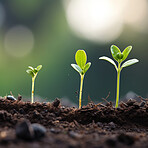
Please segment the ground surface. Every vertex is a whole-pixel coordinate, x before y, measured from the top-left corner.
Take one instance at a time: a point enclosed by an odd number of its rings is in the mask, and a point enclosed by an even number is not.
[[[148,147],[148,105],[146,101],[137,102],[134,100],[130,100],[125,103],[121,102],[120,107],[116,109],[113,107],[111,102],[105,105],[101,104],[96,104],[91,103],[86,106],[83,106],[82,109],[72,108],[66,108],[61,106],[59,100],[55,100],[54,102],[50,103],[36,103],[38,102],[32,104],[28,102],[19,101],[17,100],[15,101],[1,98],[0,101],[0,148],[40,148],[80,148],[106,148],[111,147],[124,148],[128,147],[137,148],[144,148]],[[27,124],[31,125],[31,123],[38,123],[44,126],[47,130],[45,134],[42,138],[27,139],[27,138],[22,139],[18,138],[16,131],[21,122],[27,122]],[[27,134],[23,137],[29,137]]]

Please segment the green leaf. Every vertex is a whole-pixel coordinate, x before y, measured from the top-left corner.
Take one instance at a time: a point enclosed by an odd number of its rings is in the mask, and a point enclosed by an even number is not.
[[[109,62],[115,66],[115,67],[117,71],[117,67],[115,63],[111,58],[104,56],[100,57],[99,59],[108,61]]]
[[[29,66],[27,67],[33,71],[35,69],[31,66]]]
[[[129,66],[134,64],[140,61],[136,59],[132,59],[130,60],[129,60],[122,64],[121,68]]]
[[[90,67],[91,66],[91,62],[89,62],[85,65],[84,70],[84,75]]]
[[[37,74],[36,73],[38,72],[37,68],[34,68],[33,73]]]
[[[71,65],[75,70],[81,74],[82,72],[82,70],[79,66],[75,64],[71,64]]]
[[[123,55],[123,53],[118,53],[116,57],[119,58],[117,59],[122,61]]]
[[[33,77],[34,77],[34,74],[32,70],[30,69],[26,70],[27,73]]]
[[[78,66],[83,70],[87,60],[87,56],[84,50],[78,50],[75,55],[75,59]]]
[[[37,68],[37,71],[40,71],[42,69],[42,65],[38,65],[40,66],[37,66],[36,70]]]
[[[119,60],[117,56],[119,54],[121,54],[121,52],[119,48],[117,46],[113,45],[112,45],[110,49],[111,51],[111,53],[113,57],[116,61],[120,61]]]
[[[129,47],[126,47],[122,53],[123,55],[122,61],[124,61],[127,57],[132,49],[132,46],[127,46]]]

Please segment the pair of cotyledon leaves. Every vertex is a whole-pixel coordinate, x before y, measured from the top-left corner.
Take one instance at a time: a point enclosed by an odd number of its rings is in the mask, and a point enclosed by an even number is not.
[[[29,69],[26,70],[27,73],[33,77],[41,70],[42,66],[43,65],[40,65],[35,68],[31,67],[33,66],[28,66]]]
[[[71,65],[76,71],[80,73],[80,75],[84,75],[90,67],[91,65],[91,64],[89,61],[86,65],[87,60],[87,56],[85,51],[83,50],[78,50],[75,55],[75,59],[77,64],[71,64]]]
[[[87,56],[84,50],[78,50],[75,55],[75,59],[77,64],[71,64],[72,67],[78,72],[82,75],[84,75],[91,65],[91,64],[89,61],[86,65],[87,60]],[[125,48],[123,52],[121,52],[119,48],[117,46],[113,45],[112,45],[110,49],[111,51],[111,53],[113,57],[117,62],[121,64],[127,57],[131,51],[132,50],[132,46],[129,46]],[[129,60],[123,63],[120,70],[125,67],[132,65],[140,61],[136,59],[132,59],[130,60]],[[99,59],[105,60],[109,62],[114,65],[116,70],[118,71],[117,65],[115,63],[111,58],[104,56],[100,57]]]
[[[112,56],[117,62],[121,64],[127,57],[132,49],[132,46],[130,46],[126,47],[122,53],[121,52],[119,48],[117,46],[113,45],[112,45],[110,49],[111,51]],[[121,69],[128,66],[135,64],[136,63],[140,61],[136,59],[132,59],[130,60],[129,60],[123,63],[121,67]],[[114,61],[108,57],[104,56],[100,57],[99,59],[105,60],[109,62],[114,65],[116,70],[118,70],[118,69]]]

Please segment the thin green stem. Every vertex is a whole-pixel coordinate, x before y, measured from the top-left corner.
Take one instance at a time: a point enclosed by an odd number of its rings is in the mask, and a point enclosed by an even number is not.
[[[116,103],[115,108],[117,108],[119,103],[119,96],[120,82],[120,74],[121,70],[120,67],[120,63],[118,64],[117,77],[117,84],[116,97]]]
[[[80,74],[81,77],[80,86],[79,99],[79,110],[81,108],[81,104],[82,96],[82,91],[83,85],[84,75],[82,75]]]
[[[31,103],[34,103],[34,89],[35,79],[37,75],[36,73],[34,77],[32,77],[32,90],[31,94],[32,98],[31,99]]]
[[[35,83],[34,79],[35,80],[33,76],[32,81],[32,88],[31,97],[32,95],[31,103],[35,102],[34,101],[34,81]]]

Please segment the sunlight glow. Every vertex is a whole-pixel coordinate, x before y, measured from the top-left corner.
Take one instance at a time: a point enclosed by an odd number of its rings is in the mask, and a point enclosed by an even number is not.
[[[121,18],[121,14],[123,13],[123,9],[125,5],[126,0],[125,0],[124,4],[121,0],[109,0],[111,1],[105,0],[73,0],[71,1],[67,1],[65,9],[66,9],[66,15],[67,21],[72,30],[79,36],[95,42],[109,42],[114,40],[118,38],[122,32],[123,26],[123,18]]]
[[[4,43],[5,48],[8,54],[14,57],[21,57],[25,56],[30,53],[33,48],[34,44],[34,38],[33,34],[31,30],[24,26],[16,26],[11,28],[7,31],[7,32],[5,36]]]
[[[130,0],[128,3],[128,4],[125,11],[125,23],[131,26],[135,29],[139,31],[144,31],[144,32],[148,30],[148,16],[147,18],[148,12],[148,1],[146,0]]]

